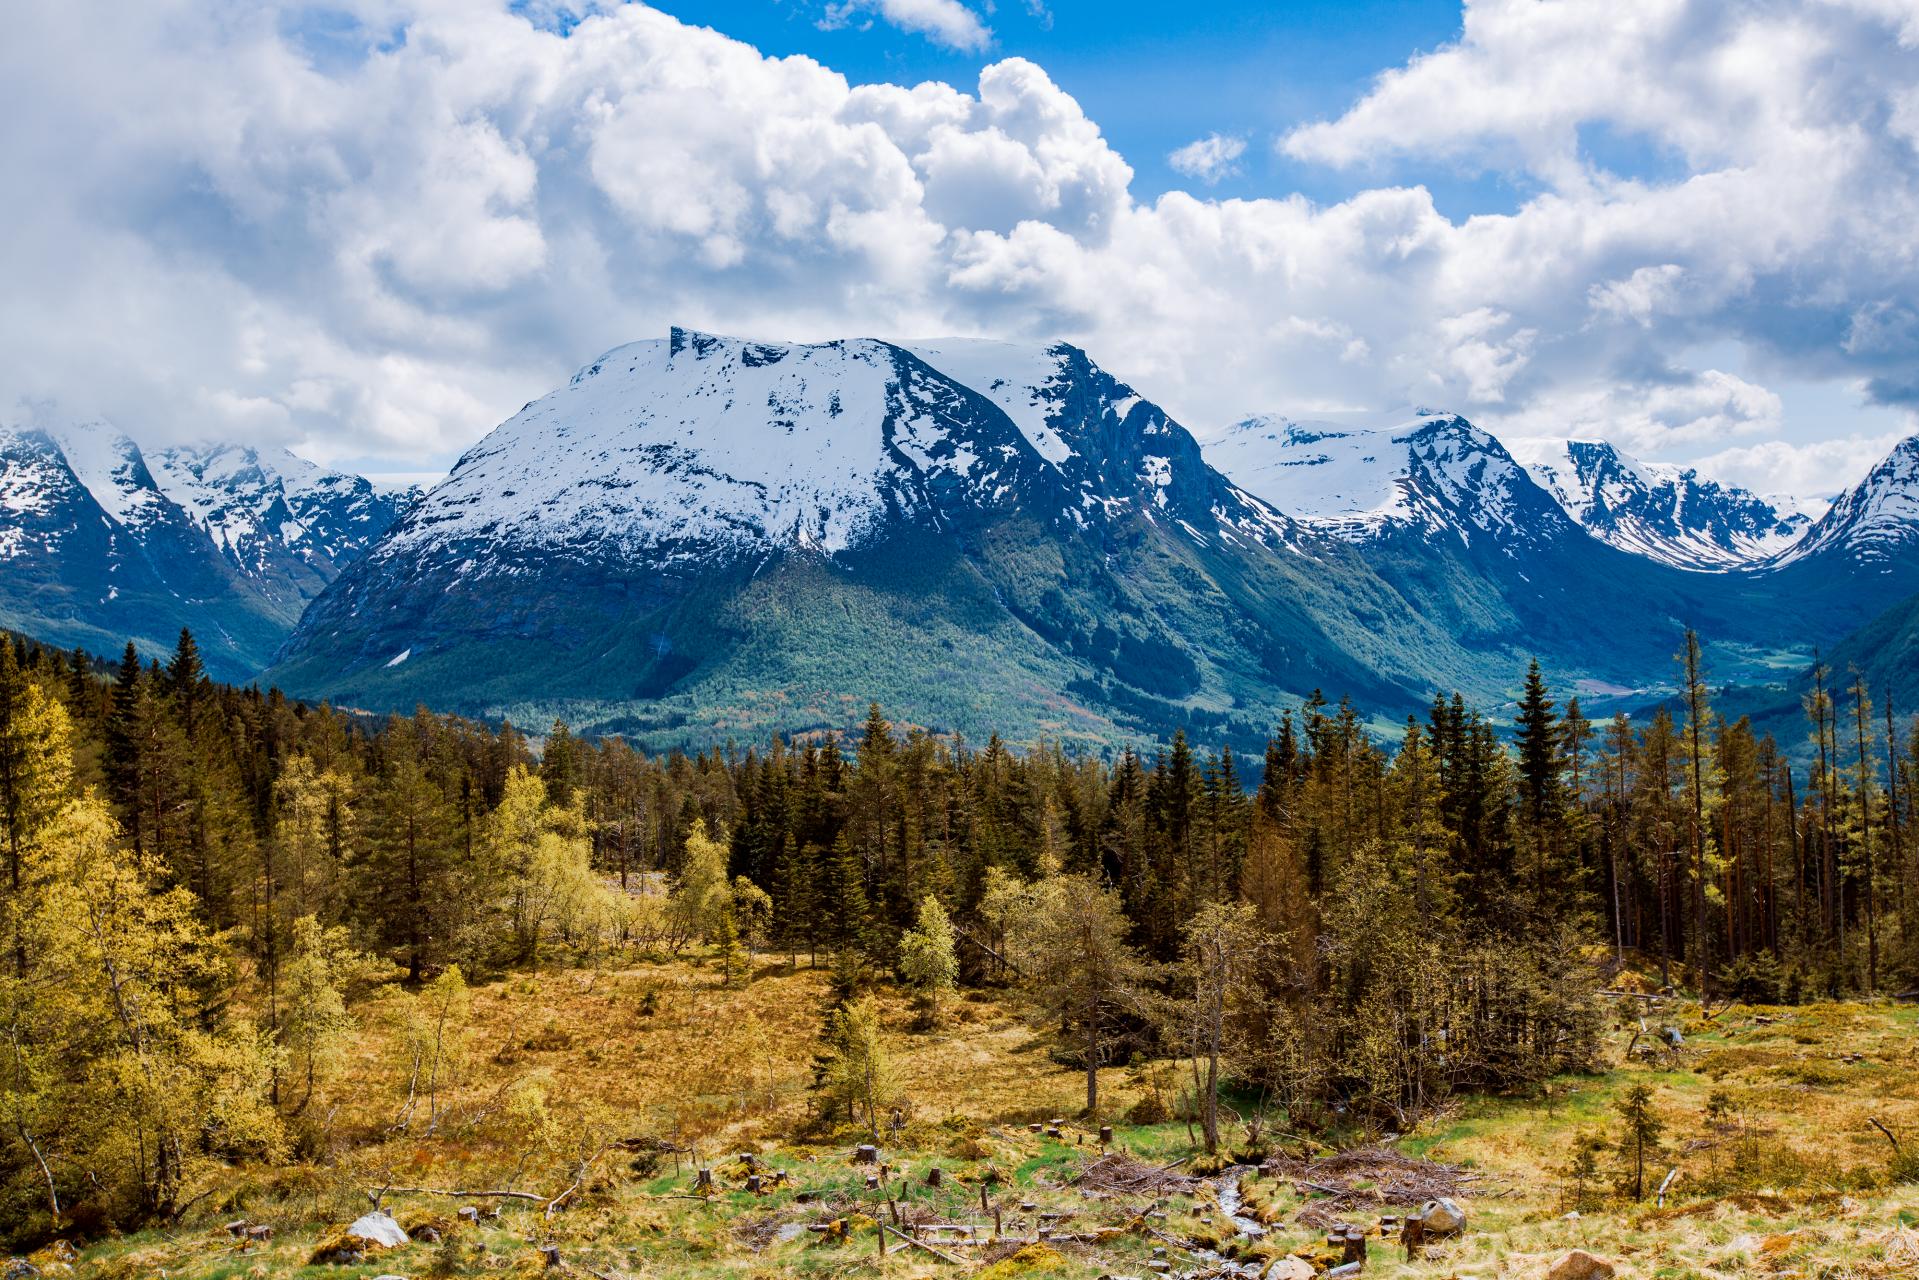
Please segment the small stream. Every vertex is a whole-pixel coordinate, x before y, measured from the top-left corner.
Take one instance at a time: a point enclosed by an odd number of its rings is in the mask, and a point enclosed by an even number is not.
[[[1253,1219],[1238,1213],[1243,1201],[1240,1182],[1254,1167],[1241,1165],[1229,1168],[1214,1181],[1221,1213],[1240,1238],[1250,1241],[1266,1234],[1267,1228]],[[1217,1251],[1193,1248],[1189,1252],[1211,1274],[1240,1277],[1255,1280],[1262,1273],[1263,1262],[1237,1262],[1227,1258]]]

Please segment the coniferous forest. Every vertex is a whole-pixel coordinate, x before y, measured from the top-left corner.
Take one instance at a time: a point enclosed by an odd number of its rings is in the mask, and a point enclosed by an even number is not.
[[[202,1191],[209,1167],[320,1157],[325,1123],[309,1104],[338,1071],[358,991],[397,984],[416,1002],[417,1072],[433,1070],[432,1029],[476,982],[545,966],[607,966],[628,955],[710,952],[726,985],[745,979],[751,954],[832,971],[820,1105],[833,1107],[834,1052],[872,983],[905,983],[931,1020],[954,988],[1026,992],[1039,1007],[1060,1064],[1085,1070],[1088,1115],[1100,1116],[1098,1066],[1163,1059],[1190,1063],[1206,1149],[1220,1143],[1220,1090],[1253,1088],[1303,1133],[1358,1115],[1401,1130],[1451,1094],[1516,1089],[1590,1062],[1603,1026],[1596,989],[1632,956],[1704,1000],[1776,1003],[1896,991],[1914,982],[1919,855],[1912,787],[1919,735],[1857,681],[1834,675],[1806,698],[1806,743],[1779,743],[1715,716],[1695,642],[1678,659],[1677,709],[1595,723],[1530,670],[1509,722],[1443,696],[1392,740],[1375,740],[1351,704],[1315,698],[1279,721],[1259,761],[1185,740],[1101,758],[902,730],[875,705],[857,734],[654,757],[552,724],[539,751],[520,731],[421,712],[382,722],[206,679],[191,635],[164,665],[49,650],[17,637],[0,646],[0,793],[5,825],[4,964],[0,996],[0,1217],[21,1235],[171,1219]]]

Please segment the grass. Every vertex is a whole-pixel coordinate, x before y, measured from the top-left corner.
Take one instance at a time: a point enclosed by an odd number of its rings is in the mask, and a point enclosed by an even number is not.
[[[763,958],[742,990],[722,990],[711,967],[667,959],[609,973],[558,969],[476,987],[467,1060],[435,1130],[391,1131],[407,1080],[391,1039],[405,995],[390,990],[361,1005],[356,1055],[317,1113],[310,1161],[287,1169],[232,1169],[178,1227],[91,1242],[73,1264],[79,1277],[223,1280],[227,1277],[547,1274],[539,1246],[554,1245],[573,1276],[730,1278],[952,1275],[959,1268],[904,1245],[881,1261],[872,1219],[894,1219],[849,1156],[857,1130],[822,1131],[812,1117],[811,1068],[826,973]],[[1568,1248],[1589,1248],[1634,1277],[1884,1277],[1919,1274],[1919,1187],[1893,1176],[1891,1145],[1867,1120],[1877,1117],[1910,1148],[1919,1147],[1919,1074],[1910,1067],[1919,1011],[1881,1002],[1724,1011],[1708,1021],[1691,1005],[1669,1011],[1687,1037],[1679,1054],[1626,1063],[1627,1026],[1615,1032],[1603,1072],[1555,1080],[1531,1096],[1457,1098],[1396,1144],[1401,1151],[1472,1168],[1469,1230],[1408,1266],[1390,1244],[1374,1239],[1369,1273],[1425,1278],[1539,1276]],[[884,1143],[894,1203],[906,1219],[991,1223],[978,1207],[984,1186],[1008,1236],[1031,1237],[1042,1215],[1095,1241],[966,1249],[970,1275],[999,1278],[1147,1275],[1157,1247],[1183,1272],[1202,1267],[1181,1245],[1199,1241],[1251,1264],[1292,1252],[1328,1262],[1321,1233],[1294,1220],[1318,1193],[1266,1174],[1243,1181],[1244,1211],[1272,1224],[1267,1237],[1241,1240],[1225,1225],[1209,1182],[1163,1198],[1069,1185],[1097,1151],[1097,1126],[1074,1119],[1084,1079],[1050,1060],[1048,1040],[1008,1005],[977,995],[954,1001],[940,1030],[918,1033],[906,1000],[881,997],[903,1097],[903,1129]],[[353,1267],[310,1264],[317,1242],[368,1208],[368,1186],[510,1187],[555,1194],[581,1142],[646,1136],[691,1149],[679,1154],[617,1149],[600,1159],[579,1195],[549,1220],[535,1203],[498,1200],[498,1217],[460,1225],[453,1200],[393,1192],[385,1200],[404,1224],[429,1215],[446,1229],[443,1244],[412,1243]],[[1602,1192],[1574,1213],[1564,1166],[1579,1134],[1617,1132],[1616,1102],[1628,1086],[1648,1083],[1666,1135],[1649,1180],[1681,1169],[1663,1208]],[[1116,1127],[1119,1146],[1149,1166],[1191,1154],[1185,1123]],[[1136,1077],[1115,1067],[1100,1082],[1112,1115],[1139,1097]],[[242,1251],[222,1225],[237,1217],[276,1228],[268,1243]],[[713,1167],[718,1189],[708,1200],[691,1195],[694,1167]],[[769,1189],[748,1193],[742,1151],[753,1153]],[[1067,1117],[1059,1139],[1026,1126]],[[805,1227],[852,1223],[844,1238]],[[1398,1205],[1353,1214],[1363,1226]],[[1618,1174],[1618,1157],[1601,1159],[1607,1184]]]

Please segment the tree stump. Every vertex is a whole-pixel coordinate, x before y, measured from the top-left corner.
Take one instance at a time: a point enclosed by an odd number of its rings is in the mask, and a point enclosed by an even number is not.
[[[1114,1132],[1111,1125],[1102,1125],[1099,1131],[1099,1139],[1102,1147],[1110,1146],[1113,1142]]]
[[[938,1188],[943,1185],[943,1172],[940,1167],[935,1166],[927,1170],[925,1177],[925,1182],[929,1187]]]
[[[757,1173],[752,1173],[747,1176],[746,1183],[746,1190],[753,1194],[760,1194],[762,1190],[762,1177]]]
[[[1425,1238],[1425,1227],[1423,1217],[1416,1214],[1405,1216],[1401,1225],[1400,1240],[1405,1250],[1407,1263],[1416,1260],[1424,1244]]]
[[[711,1168],[703,1168],[696,1171],[696,1178],[694,1188],[697,1193],[708,1194],[713,1190],[713,1177]]]
[[[1357,1227],[1351,1227],[1344,1234],[1342,1245],[1342,1263],[1359,1263],[1363,1265],[1367,1258],[1367,1245],[1365,1232]]]
[[[540,1247],[539,1252],[544,1261],[545,1266],[550,1269],[556,1269],[562,1267],[561,1252],[557,1246],[548,1245]]]
[[[870,1144],[862,1144],[856,1147],[852,1159],[853,1164],[879,1164],[879,1151],[876,1145]]]

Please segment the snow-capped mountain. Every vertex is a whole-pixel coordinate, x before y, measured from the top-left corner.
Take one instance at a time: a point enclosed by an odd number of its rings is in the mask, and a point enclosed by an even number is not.
[[[1810,526],[1810,517],[1780,502],[1700,476],[1695,469],[1637,461],[1606,442],[1535,440],[1515,443],[1515,450],[1533,476],[1573,518],[1595,536],[1614,546],[1685,570],[1724,571],[1753,566],[1788,549]]]
[[[1524,544],[1560,536],[1566,528],[1558,509],[1498,440],[1456,415],[1418,409],[1406,420],[1382,427],[1357,427],[1260,415],[1235,423],[1205,444],[1206,457],[1241,486],[1301,522],[1359,543],[1408,530],[1458,539],[1461,543]]]
[[[563,698],[576,719],[633,733],[664,732],[695,717],[741,725],[836,723],[845,694],[882,698],[921,722],[1117,738],[1120,727],[1263,720],[1280,690],[1362,687],[1393,703],[1423,698],[1434,652],[1464,661],[1342,542],[1304,528],[1211,468],[1186,429],[1071,346],[1023,347],[977,341],[761,343],[678,330],[611,351],[495,430],[310,608],[269,674],[289,687],[367,706],[408,705],[418,696],[487,713],[546,714]]]
[[[1085,526],[1090,513],[1144,489],[1163,510],[1178,478],[1203,468],[1196,450],[1178,447],[1163,415],[1066,346],[1043,349],[955,342],[908,348],[867,339],[806,346],[751,342],[674,329],[669,338],[618,347],[576,374],[566,387],[528,406],[472,448],[375,555],[384,561],[433,555],[448,547],[487,549],[474,572],[501,572],[526,554],[572,548],[668,563],[689,558],[747,558],[793,547],[838,555],[896,519],[940,523],[999,508]],[[1251,536],[1284,536],[1287,523],[1244,501],[1234,514]],[[984,395],[941,371],[948,365],[970,373],[998,358],[1011,372],[985,380]],[[1076,435],[1102,428],[1142,443],[1131,454]]]
[[[1781,550],[1773,561],[1779,565],[1840,553],[1882,572],[1891,572],[1898,561],[1919,557],[1919,434],[1902,441],[1856,487],[1838,497],[1827,512],[1811,525],[1794,544]]]
[[[285,453],[271,457],[233,446],[167,449],[149,456],[132,439],[106,423],[0,428],[0,560],[8,568],[0,589],[0,613],[8,624],[50,640],[117,648],[131,637],[156,648],[170,644],[180,625],[195,629],[215,669],[237,677],[251,676],[310,599],[388,527],[409,496],[380,494],[364,479],[329,472]]]
[[[1404,713],[1446,688],[1497,696],[1532,652],[1601,683],[1629,687],[1665,673],[1692,610],[1685,575],[1588,536],[1493,438],[1454,415],[1423,414],[1378,432],[1256,420],[1203,448],[1179,423],[1071,345],[1028,347],[983,341],[764,343],[679,330],[611,351],[498,427],[310,607],[267,674],[294,692],[376,709],[434,705],[523,721],[565,713],[572,724],[662,742],[846,724],[849,703],[877,697],[904,718],[942,727],[1115,741],[1180,725],[1262,736],[1281,705],[1323,687]]]

